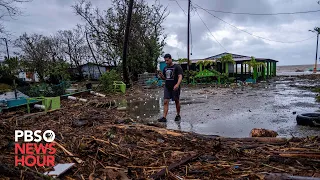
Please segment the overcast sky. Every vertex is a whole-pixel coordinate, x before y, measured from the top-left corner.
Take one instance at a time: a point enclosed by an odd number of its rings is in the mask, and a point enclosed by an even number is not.
[[[192,52],[191,59],[204,58],[227,51],[232,53],[263,58],[271,58],[279,61],[279,65],[313,64],[315,59],[316,43],[316,37],[309,40],[297,43],[279,43],[261,39],[245,33],[221,21],[204,11],[198,8],[192,8],[191,17],[192,47]],[[16,20],[8,19],[2,23],[15,38],[25,32],[30,33],[41,33],[45,35],[49,35],[54,33],[59,30],[65,30],[74,28],[78,24],[84,23],[80,17],[76,16],[72,7],[77,1],[73,0],[32,0],[32,2],[20,4],[17,4],[24,13],[24,16],[17,17]],[[299,41],[317,35],[308,31],[316,26],[320,26],[320,12],[303,14],[268,16],[261,16],[239,15],[211,12],[212,14],[237,27],[258,36],[277,41],[288,42]],[[316,3],[319,0],[192,0],[193,6],[198,5],[206,9],[236,12],[265,13],[297,12],[301,11],[320,10],[320,5]],[[171,0],[160,0],[160,3],[168,7],[170,13],[163,25],[168,36],[166,40],[167,44],[163,51],[170,54],[175,58],[182,58],[187,56],[187,17],[177,4],[187,12],[187,0],[177,0],[178,2]],[[110,0],[91,0],[92,4],[102,9],[107,9],[111,5]],[[210,30],[209,32],[200,19],[196,11],[197,11]],[[150,4],[155,0],[145,0]],[[2,54],[4,46],[2,42],[1,46]],[[213,36],[218,40],[216,41]]]

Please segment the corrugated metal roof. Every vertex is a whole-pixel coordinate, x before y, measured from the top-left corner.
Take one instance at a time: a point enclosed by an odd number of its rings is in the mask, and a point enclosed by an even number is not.
[[[246,61],[250,61],[251,59],[251,57],[249,56],[247,56],[235,54],[225,52],[220,54],[219,54],[202,59],[191,59],[190,61],[193,63],[197,63],[199,61],[209,60],[212,61],[218,61],[219,63],[219,60],[218,59],[225,55],[230,54],[232,55],[234,61],[237,62]],[[257,62],[258,61],[268,61],[277,62],[279,61],[267,58],[255,58]],[[186,62],[182,62],[184,63],[180,63],[183,64],[187,64]],[[175,61],[174,63],[178,64],[179,63]]]

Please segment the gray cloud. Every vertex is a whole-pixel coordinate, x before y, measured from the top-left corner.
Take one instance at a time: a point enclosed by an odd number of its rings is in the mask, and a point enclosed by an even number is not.
[[[280,65],[289,64],[314,64],[316,39],[312,39],[300,43],[290,44],[283,44],[260,39],[240,31],[217,19],[201,9],[197,9],[197,11],[212,33],[218,40],[229,52],[244,55],[278,59]],[[2,22],[6,27],[10,31],[17,37],[24,32],[31,33],[41,33],[47,35],[52,34],[59,30],[74,28],[76,24],[83,23],[80,17],[75,15],[74,10],[70,7],[78,1],[70,0],[34,0],[29,3],[17,4],[25,14],[16,20],[7,19],[9,20]],[[240,28],[259,36],[278,41],[297,41],[313,36],[308,30],[320,25],[319,13],[287,15],[271,16],[259,16],[237,15],[211,12],[216,16]],[[206,9],[213,9],[222,11],[264,13],[291,12],[320,9],[320,5],[318,5],[316,0],[240,0],[192,0],[192,3],[200,6]],[[169,36],[164,51],[172,54],[174,58],[183,57],[187,57],[187,17],[174,0],[162,0],[159,2],[168,7],[170,14],[164,23],[165,31]],[[226,51],[214,40],[202,22],[193,8],[191,14],[192,38],[192,59],[203,58]],[[111,6],[111,2],[103,0],[92,0],[93,5],[104,10]],[[182,8],[187,11],[187,0],[177,0]],[[4,46],[0,44],[0,56],[3,56],[3,50]],[[155,0],[146,0],[151,5]]]

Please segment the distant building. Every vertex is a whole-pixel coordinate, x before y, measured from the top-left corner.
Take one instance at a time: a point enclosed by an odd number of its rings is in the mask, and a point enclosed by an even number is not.
[[[27,72],[21,71],[20,73],[19,71],[18,78],[22,80],[22,81],[29,82],[39,82],[39,78],[38,73],[34,72],[36,73],[31,72]]]
[[[112,69],[113,69],[117,66],[102,65],[91,63],[87,63],[80,66],[80,67],[83,74],[84,78],[89,79],[98,80],[100,77],[100,73],[102,74],[111,70]],[[69,68],[69,70],[75,74],[79,74],[76,68]]]
[[[228,54],[231,54],[235,63],[235,64],[230,63],[227,65],[228,69],[229,76],[237,77],[243,79],[247,78],[247,77],[251,76],[252,72],[252,70],[244,63],[251,60],[251,56],[247,56],[235,54],[225,52],[220,54],[219,54],[201,59],[194,59],[190,60],[191,62],[190,66],[190,70],[196,71],[199,70],[199,66],[195,65],[199,61],[204,61],[206,60],[216,62],[216,65],[212,67],[214,69],[220,72],[220,73],[224,73],[223,69],[225,68],[219,60],[219,58]],[[262,77],[265,76],[267,77],[276,75],[276,64],[278,61],[272,59],[266,58],[258,58],[254,57],[257,62],[264,62],[266,65],[266,67],[258,67],[258,77]],[[163,70],[166,65],[164,61],[159,62],[160,70]],[[187,70],[187,62],[183,62],[180,64],[183,70]],[[174,63],[178,64],[177,60]]]

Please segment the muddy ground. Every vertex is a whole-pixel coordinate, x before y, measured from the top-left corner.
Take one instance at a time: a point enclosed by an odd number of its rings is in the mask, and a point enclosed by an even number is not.
[[[302,113],[319,111],[319,103],[314,100],[317,94],[312,92],[308,87],[320,86],[320,82],[317,80],[303,79],[299,77],[279,76],[267,82],[263,82],[256,86],[249,86],[229,88],[220,88],[207,85],[195,87],[183,87],[181,95],[181,114],[182,118],[180,122],[175,122],[174,119],[176,111],[174,102],[170,102],[168,117],[168,122],[164,124],[167,128],[172,129],[193,132],[210,135],[216,135],[228,137],[248,137],[252,128],[265,128],[277,131],[280,137],[300,137],[320,135],[320,128],[312,127],[298,126],[296,123],[296,116]],[[145,94],[147,98],[130,98],[119,102],[119,106],[126,106],[132,118],[141,119],[147,119],[147,121],[154,121],[163,115],[163,90],[160,88],[155,90],[150,90]]]

